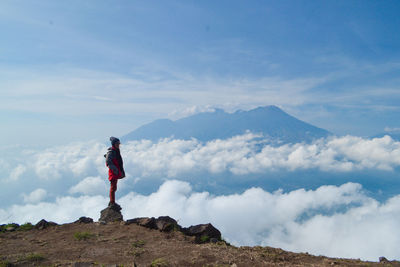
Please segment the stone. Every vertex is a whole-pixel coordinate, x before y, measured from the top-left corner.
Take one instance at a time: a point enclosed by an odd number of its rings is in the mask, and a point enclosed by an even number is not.
[[[178,224],[176,220],[168,216],[161,216],[156,219],[156,223],[157,229],[163,232],[170,232],[174,230],[175,229],[180,230],[181,227]]]
[[[151,229],[158,229],[156,223],[156,219],[153,217],[150,218],[146,217],[140,217],[142,218],[138,218],[127,220],[126,224],[135,224]]]
[[[138,218],[130,219],[125,222],[125,225],[134,224],[145,227],[150,229],[154,229],[162,231],[162,232],[179,231],[186,235],[195,237],[195,243],[204,243],[209,242],[216,243],[221,240],[221,234],[219,230],[215,228],[212,224],[203,224],[199,225],[191,226],[187,228],[183,228],[178,224],[176,220],[168,216],[161,216],[156,219],[153,217],[142,217]]]
[[[195,241],[198,243],[203,243],[208,242],[212,239],[214,238],[218,240],[219,242],[221,239],[221,234],[219,230],[214,227],[211,223],[207,223],[209,224],[203,224],[187,227],[189,228],[183,228],[182,231],[185,234],[190,236],[194,236],[196,237]]]
[[[149,217],[144,217],[127,220],[125,224],[127,225],[131,224],[135,224],[151,229],[155,229],[159,230],[163,232],[169,232],[175,230],[173,229],[181,230],[181,228],[178,224],[176,220],[168,216],[161,216],[156,219],[154,217],[148,218]]]
[[[2,225],[1,227],[1,231],[12,232],[17,230],[20,226],[21,225],[14,223],[10,223],[12,224]]]
[[[89,223],[93,223],[93,219],[88,217],[81,217],[76,221],[73,223],[83,223],[87,224]]]
[[[123,221],[123,217],[120,211],[121,209],[121,207],[117,204],[113,205],[112,205],[106,208],[101,211],[101,215],[99,219],[99,222],[109,223],[110,222],[114,222]]]
[[[36,229],[37,229],[41,230],[47,228],[51,226],[54,226],[59,225],[57,223],[53,222],[47,222],[47,221],[43,219],[39,221],[34,227]]]
[[[379,262],[381,262],[385,263],[389,262],[388,259],[382,256],[383,257],[379,257]]]

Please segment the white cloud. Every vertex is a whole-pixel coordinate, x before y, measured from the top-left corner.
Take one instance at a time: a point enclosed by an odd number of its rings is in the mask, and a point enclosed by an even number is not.
[[[24,200],[25,203],[37,203],[41,201],[46,198],[47,194],[47,191],[41,188],[39,188],[29,193],[31,194],[25,195],[27,194],[22,194],[22,196]]]
[[[183,226],[210,222],[222,232],[224,238],[236,245],[267,245],[291,250],[338,257],[349,257],[377,261],[380,255],[392,259],[400,259],[398,247],[400,240],[400,195],[393,197],[384,203],[380,203],[364,194],[359,184],[349,183],[339,186],[323,186],[315,190],[297,190],[285,193],[281,191],[271,193],[258,188],[251,188],[240,194],[215,196],[205,192],[193,192],[191,185],[186,182],[172,180],[164,183],[158,191],[146,196],[131,192],[117,200],[122,206],[125,219],[143,216],[155,216],[168,215],[174,217]],[[35,205],[15,205],[6,210],[0,210],[1,221],[5,223],[5,218],[16,222],[37,221],[43,218],[61,223],[73,221],[82,216],[88,216],[97,219],[101,209],[106,206],[108,198],[99,196],[83,196],[78,198],[68,197],[60,197],[53,203],[39,203]]]
[[[24,165],[20,164],[12,170],[9,177],[10,180],[15,181],[19,180],[19,179],[21,176],[22,175],[26,172],[26,167]]]
[[[400,165],[400,142],[396,142],[388,136],[382,138],[368,139],[350,136],[319,140],[312,144],[290,144],[278,146],[265,145],[259,152],[256,145],[260,142],[259,136],[249,133],[242,136],[238,136],[224,140],[217,140],[202,144],[195,140],[186,141],[165,139],[157,143],[153,143],[149,141],[139,141],[131,142],[125,145],[123,153],[127,168],[136,175],[143,176],[159,173],[172,177],[199,170],[215,173],[230,172],[234,174],[242,174],[261,173],[271,170],[281,170],[318,169],[324,171],[339,171],[343,172],[368,169],[391,170]]]
[[[198,113],[209,112],[213,112],[217,109],[216,108],[211,106],[212,105],[203,105],[201,106],[197,105],[193,105],[193,106],[185,108],[182,110],[174,110],[168,114],[170,118],[177,119],[184,117],[187,117]]]
[[[36,223],[42,219],[59,223],[66,223],[74,221],[83,216],[87,216],[95,219],[96,221],[100,216],[100,211],[106,207],[108,200],[106,197],[98,196],[91,196],[71,197],[67,196],[58,198],[53,202],[41,202],[36,204],[18,205],[14,205],[5,210],[0,208],[1,222],[11,222],[22,223],[29,222]]]
[[[86,195],[97,195],[95,194],[104,195],[108,195],[106,194],[108,187],[106,182],[107,178],[95,177],[87,177],[80,182],[76,185],[70,188],[69,192],[72,194],[76,193],[80,193]]]
[[[145,140],[128,142],[122,146],[121,151],[127,176],[138,178],[190,178],[193,174],[207,172],[211,175],[228,172],[237,175],[259,174],[275,171],[319,170],[329,172],[347,172],[365,170],[376,170],[393,171],[400,166],[400,142],[395,141],[388,136],[372,139],[350,136],[322,139],[310,144],[301,143],[276,146],[271,145],[259,135],[249,133],[224,140],[216,140],[205,143],[194,140],[184,140],[166,139],[156,142]],[[10,173],[11,180],[17,180],[21,177],[30,175],[30,179],[51,180],[59,179],[71,181],[82,180],[86,177],[107,177],[104,155],[108,149],[106,145],[94,142],[74,143],[69,145],[50,148],[42,151],[22,153],[18,163],[2,162],[2,166],[10,166],[3,172]]]
[[[66,174],[75,177],[80,177],[91,174],[104,173],[106,169],[104,161],[104,156],[107,148],[102,144],[91,142],[86,143],[76,143],[65,146],[62,146],[50,148],[42,152],[35,153],[33,157],[34,159],[31,163],[36,175],[41,179],[48,180],[58,179]]]

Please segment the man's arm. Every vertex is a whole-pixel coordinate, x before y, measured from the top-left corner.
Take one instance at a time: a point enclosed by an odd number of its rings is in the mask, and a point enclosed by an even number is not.
[[[114,152],[113,154],[113,151],[108,151],[106,157],[106,164],[112,171],[115,175],[118,175],[118,169],[113,162],[113,160],[116,156]]]

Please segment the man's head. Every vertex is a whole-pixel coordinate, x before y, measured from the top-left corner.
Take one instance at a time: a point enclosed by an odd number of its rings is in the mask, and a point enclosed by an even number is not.
[[[118,138],[114,137],[110,137],[110,140],[113,147],[119,148],[120,142],[120,140]]]

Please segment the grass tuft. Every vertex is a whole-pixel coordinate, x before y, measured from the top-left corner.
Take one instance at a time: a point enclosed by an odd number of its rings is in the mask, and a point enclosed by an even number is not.
[[[163,258],[159,258],[154,260],[153,261],[150,266],[153,267],[165,267],[169,266],[168,262],[164,259]]]
[[[84,240],[86,240],[93,237],[94,235],[88,232],[77,232],[75,233],[74,234],[74,238],[79,241]]]
[[[30,253],[32,254],[28,254],[25,258],[26,261],[34,263],[32,262],[39,262],[45,260],[45,257],[43,255],[34,253]]]
[[[144,246],[145,245],[145,241],[141,240],[136,240],[136,241],[132,243],[132,246],[135,248],[140,248]]]
[[[204,235],[200,237],[200,239],[201,243],[205,243],[209,241],[210,239],[211,238],[207,235]]]
[[[10,262],[5,260],[1,261],[0,262],[0,267],[11,267],[14,265]]]
[[[32,229],[35,227],[30,223],[28,222],[24,224],[19,227],[18,230],[25,231],[27,231]]]

